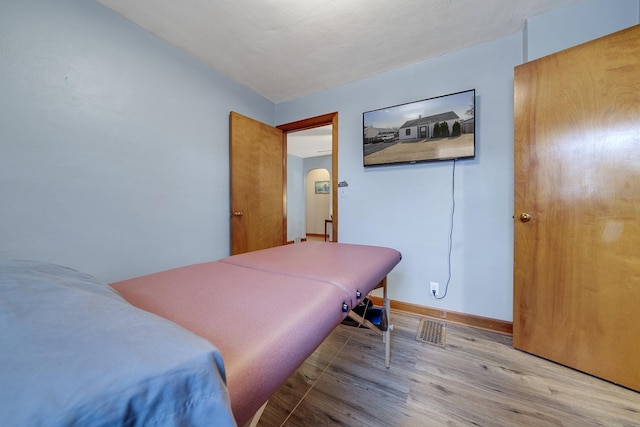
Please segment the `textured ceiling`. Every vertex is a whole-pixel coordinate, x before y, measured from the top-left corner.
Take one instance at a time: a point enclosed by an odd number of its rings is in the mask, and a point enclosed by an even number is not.
[[[328,125],[295,132],[289,132],[287,135],[287,153],[301,158],[305,158],[330,155],[332,154],[332,126]]]
[[[196,57],[221,73],[248,87],[276,104],[454,51],[500,38],[521,31],[527,18],[549,9],[581,1],[575,0],[260,0],[214,1],[210,0],[97,0],[135,23]]]

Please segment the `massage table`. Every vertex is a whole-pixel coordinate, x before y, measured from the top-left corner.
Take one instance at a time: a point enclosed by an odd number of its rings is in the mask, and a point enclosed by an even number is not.
[[[255,425],[269,398],[322,342],[329,334],[372,289],[383,286],[386,300],[386,276],[401,259],[400,253],[392,248],[327,242],[304,242],[232,256],[218,260],[165,271],[110,284],[115,290],[133,305],[176,323],[214,344],[220,351],[223,357],[232,412],[238,425]],[[389,367],[389,327],[385,336],[385,363]]]
[[[386,251],[379,248],[372,250],[370,246],[341,244],[335,245],[316,242],[308,242],[303,246],[290,247],[291,245],[276,247],[266,251],[251,252],[226,258],[220,261],[247,267],[302,278],[310,278],[329,282],[343,289],[352,297],[348,316],[359,324],[366,327],[383,336],[385,347],[385,367],[390,368],[390,332],[394,329],[389,317],[390,307],[387,292],[387,279],[386,274],[380,279],[380,272],[390,271],[401,258],[400,253],[394,250]],[[353,310],[370,291],[382,287],[387,328],[384,331]],[[365,271],[353,267],[364,261],[377,265]],[[377,284],[371,289],[373,283]]]

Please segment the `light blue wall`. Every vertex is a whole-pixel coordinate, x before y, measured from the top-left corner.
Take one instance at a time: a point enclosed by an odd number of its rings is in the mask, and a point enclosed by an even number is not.
[[[505,320],[512,318],[513,172],[513,67],[523,61],[525,50],[533,58],[638,22],[638,0],[590,0],[531,19],[524,37],[519,34],[276,106],[91,0],[2,0],[0,10],[0,257],[41,259],[74,267],[109,281],[225,256],[229,252],[228,113],[232,110],[269,124],[285,123],[335,111],[339,111],[339,174],[332,177],[350,183],[339,200],[340,241],[386,245],[401,249],[405,258],[390,277],[392,299]],[[429,281],[446,283],[452,164],[444,163],[362,169],[362,111],[472,88],[477,89],[477,159],[458,163],[456,173],[456,206],[452,258],[452,279],[447,298],[438,302],[428,296]]]
[[[577,5],[559,8],[532,18],[528,21],[526,29],[528,44],[525,48],[525,61],[530,61],[617,31],[638,24],[640,17],[640,2],[636,0],[589,0]]]
[[[217,259],[229,254],[229,217],[228,118],[230,109],[274,125],[275,105],[93,1],[79,0],[2,0],[0,8],[0,257],[44,260],[77,268],[109,281],[201,261]]]
[[[338,179],[349,183],[339,201],[339,240],[345,242],[391,246],[403,252],[403,259],[390,276],[390,298],[421,305],[446,307],[460,311],[507,319],[511,316],[511,289],[504,285],[511,282],[512,257],[511,252],[512,236],[513,152],[512,93],[513,67],[521,58],[521,36],[518,35],[380,75],[277,106],[277,121],[283,123],[338,110],[339,130]],[[458,162],[456,173],[456,211],[452,259],[453,277],[446,300],[438,302],[429,297],[429,281],[438,281],[444,286],[447,280],[449,220],[451,211],[452,162],[364,169],[362,165],[362,112],[472,88],[476,89],[477,159]],[[490,303],[478,301],[492,293]]]
[[[293,241],[296,239],[301,239],[305,237],[305,200],[304,177],[304,159],[293,155],[287,155],[287,241]]]
[[[349,182],[344,197],[339,198],[339,241],[390,246],[401,250],[404,258],[389,276],[390,298],[415,304],[510,321],[512,317],[513,218],[513,67],[522,63],[526,50],[531,55],[548,54],[586,40],[637,23],[638,0],[610,2],[591,0],[535,17],[529,24],[527,33],[515,35],[281,104],[277,106],[276,123],[286,123],[335,111],[339,112],[339,154],[337,179]],[[452,201],[452,162],[364,169],[362,165],[362,112],[472,88],[476,88],[476,127],[477,159],[457,162],[455,174],[455,192],[456,204],[451,261],[451,280],[446,298],[437,301],[429,296],[429,281],[439,282],[442,288],[448,279],[448,242]],[[604,18],[607,24],[592,32],[592,24]]]

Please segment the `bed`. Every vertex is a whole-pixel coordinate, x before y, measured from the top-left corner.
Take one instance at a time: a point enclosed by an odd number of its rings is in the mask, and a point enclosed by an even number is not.
[[[111,288],[89,276],[61,266],[29,261],[0,261],[0,417],[2,426],[117,426],[234,425],[225,379],[225,372],[221,352],[208,341],[165,319],[132,306]]]
[[[110,416],[125,420],[152,420],[158,425],[245,425],[256,422],[268,399],[328,335],[371,290],[386,283],[385,277],[401,259],[399,251],[381,247],[319,242],[306,242],[229,257],[216,261],[192,265],[130,279],[104,286],[89,279],[94,298],[111,300],[106,310],[82,300],[68,306],[58,304],[58,295],[38,297],[44,309],[66,313],[87,312],[90,318],[86,323],[74,315],[65,320],[70,326],[56,320],[49,323],[58,331],[53,336],[73,342],[82,341],[81,350],[64,349],[56,363],[69,365],[53,378],[43,377],[28,371],[27,366],[42,364],[43,351],[56,350],[56,339],[41,331],[43,338],[33,343],[27,333],[8,351],[10,364],[0,360],[1,380],[19,381],[23,375],[30,378],[22,393],[15,396],[6,391],[1,392],[0,413],[11,406],[27,400],[27,392],[42,381],[52,385],[45,395],[45,401],[81,367],[88,372],[88,382],[101,378],[94,386],[99,389],[105,386],[104,382],[133,391],[140,389],[143,396],[126,396],[120,392],[98,390],[94,394],[101,399],[123,401],[106,405],[99,402],[94,410],[88,398],[62,405],[55,399],[46,409],[62,414],[75,404],[101,417],[108,407]],[[85,358],[84,337],[68,333],[80,324],[89,331],[89,359],[74,367],[76,355]],[[156,381],[157,394],[167,398],[165,402],[137,384],[150,382],[149,377]],[[46,312],[29,326],[37,329],[50,320],[50,313]],[[77,395],[84,383],[73,383],[60,392]],[[23,344],[34,354],[28,361],[19,362]],[[26,311],[31,304],[29,295],[15,295]],[[164,384],[166,374],[176,371],[184,378]],[[124,386],[125,377],[138,370],[144,373],[140,379],[127,378],[128,385]],[[7,373],[11,364],[22,365],[22,371]],[[48,363],[41,371],[51,374],[54,364]],[[21,411],[28,414],[34,404],[30,403]],[[37,425],[37,422],[18,422],[14,425]],[[172,351],[179,354],[165,359],[164,354]],[[127,353],[132,353],[133,361],[126,360]],[[161,365],[155,372],[151,367],[157,363]],[[75,424],[62,420],[59,425]],[[146,399],[153,399],[153,405],[148,405]],[[140,401],[135,406],[126,401]],[[145,406],[139,415],[137,408]],[[157,354],[164,355],[156,362]],[[187,421],[177,418],[183,415]]]

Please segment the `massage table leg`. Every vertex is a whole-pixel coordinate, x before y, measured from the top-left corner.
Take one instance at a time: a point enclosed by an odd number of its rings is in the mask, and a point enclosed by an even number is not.
[[[387,327],[386,331],[382,331],[375,325],[363,317],[352,311],[348,312],[348,317],[354,320],[360,324],[377,333],[382,336],[385,347],[385,367],[390,368],[391,334],[393,328],[390,317],[390,303],[387,294],[387,281],[386,277],[373,289],[383,288],[383,303],[385,314],[387,318]]]
[[[393,329],[393,325],[390,318],[390,302],[388,298],[387,291],[387,280],[386,275],[382,282],[383,292],[383,304],[385,312],[385,316],[387,316],[387,330],[383,334],[383,341],[385,344],[385,364],[386,368],[390,368],[390,352],[391,332]]]
[[[244,426],[245,427],[256,427],[261,417],[261,416],[265,409],[268,403],[268,399],[253,416]]]

